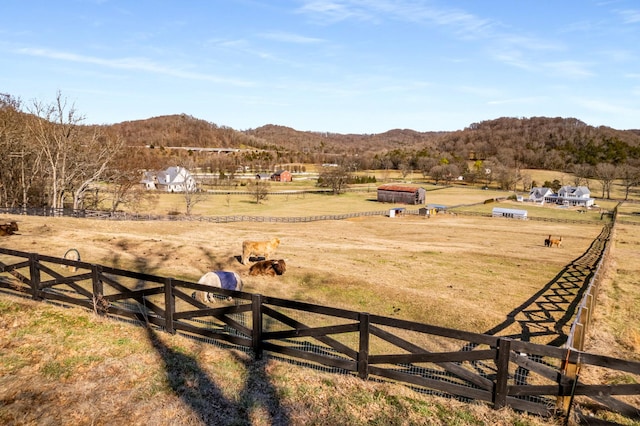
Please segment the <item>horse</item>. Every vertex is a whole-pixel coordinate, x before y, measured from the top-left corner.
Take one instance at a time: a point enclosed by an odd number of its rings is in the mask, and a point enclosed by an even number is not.
[[[213,271],[205,273],[199,280],[197,284],[200,284],[227,290],[242,291],[243,283],[240,276],[237,272],[229,271]],[[200,290],[193,292],[192,297],[202,303],[214,303],[216,298],[216,294]],[[227,300],[231,300],[230,296]]]
[[[550,239],[550,242],[549,247],[553,247],[554,245],[559,248],[561,247],[562,241],[562,237],[558,238],[560,239]]]

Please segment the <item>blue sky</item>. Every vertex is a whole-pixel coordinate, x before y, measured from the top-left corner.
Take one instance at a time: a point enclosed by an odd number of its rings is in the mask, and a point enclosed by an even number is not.
[[[272,123],[302,130],[342,133],[379,133],[400,127],[419,131],[460,130],[475,122],[502,117],[574,117],[591,125],[627,129],[640,129],[640,2],[634,0],[178,0],[3,0],[0,6],[0,91],[20,98],[26,106],[35,99],[51,103],[59,90],[85,118],[85,124],[105,124],[182,113],[242,131]]]

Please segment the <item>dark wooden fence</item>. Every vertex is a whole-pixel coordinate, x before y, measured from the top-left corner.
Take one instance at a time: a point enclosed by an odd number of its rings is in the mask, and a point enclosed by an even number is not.
[[[471,400],[483,401],[498,409],[505,406],[543,416],[567,412],[574,397],[583,398],[589,407],[618,412],[633,419],[639,419],[640,363],[587,353],[571,348],[559,348],[435,326],[371,314],[242,292],[215,289],[192,282],[59,258],[0,248],[0,286],[7,292],[28,295],[34,299],[82,306],[99,314],[128,318],[154,324],[170,333],[180,333],[231,345],[253,353],[257,357],[268,356],[356,375],[364,379],[372,377],[405,383],[419,391]],[[578,380],[575,374],[566,374],[567,365],[579,365],[608,370],[612,383],[588,384]],[[215,306],[204,305],[190,296],[195,291],[209,291],[221,297]]]
[[[347,213],[342,214],[289,217],[261,216],[240,215],[224,216],[170,215],[161,215],[121,212],[112,212],[100,210],[86,210],[39,208],[0,208],[0,214],[16,215],[68,217],[110,220],[145,221],[151,220],[174,221],[186,221],[220,223],[249,222],[294,223],[311,222],[329,220],[341,220],[358,217],[377,216],[384,216],[389,214],[389,210]],[[405,210],[405,214],[419,215],[419,210]]]

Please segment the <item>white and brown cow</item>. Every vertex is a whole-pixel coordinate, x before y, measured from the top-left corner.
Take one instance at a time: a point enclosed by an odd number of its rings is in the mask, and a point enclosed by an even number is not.
[[[241,291],[243,287],[243,283],[238,273],[231,271],[211,271],[203,275],[197,283],[217,288],[229,290]],[[193,298],[203,303],[211,303],[215,302],[216,294],[203,291],[195,291],[192,295]]]
[[[267,259],[273,254],[280,243],[280,240],[277,238],[273,238],[268,241],[243,241],[242,248],[242,256],[241,261],[245,266],[252,256],[263,257]]]
[[[263,275],[270,276],[283,275],[286,270],[286,263],[284,259],[277,260],[265,260],[259,261],[255,263],[250,267],[249,271],[249,275],[254,276]]]

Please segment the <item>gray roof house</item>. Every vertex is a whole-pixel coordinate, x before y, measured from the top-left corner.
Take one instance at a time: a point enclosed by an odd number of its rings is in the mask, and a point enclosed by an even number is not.
[[[549,201],[547,198],[555,194],[553,192],[550,188],[542,187],[534,187],[530,190],[529,197],[529,201],[537,203],[544,204],[544,202]]]
[[[145,172],[142,182],[147,189],[156,189],[168,192],[183,192],[187,191],[191,192],[196,190],[197,184],[195,180],[192,176],[189,171],[182,167],[177,166],[175,167],[170,167],[165,170],[153,172]]]
[[[595,199],[590,197],[590,190],[585,186],[578,186],[578,187],[566,185],[561,187],[558,192],[559,193],[546,197],[547,201],[557,204],[568,206],[590,207],[595,204]]]
[[[271,176],[273,176],[269,173],[257,173],[255,176],[257,180],[271,180]]]
[[[561,204],[573,206],[579,206],[588,207],[594,205],[595,199],[590,197],[590,191],[588,187],[584,186],[572,187],[574,186],[564,186],[559,189],[557,196]]]

